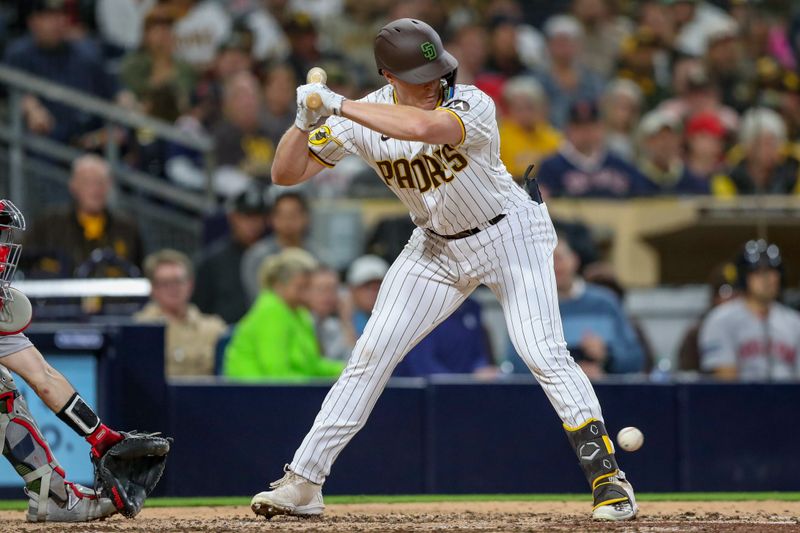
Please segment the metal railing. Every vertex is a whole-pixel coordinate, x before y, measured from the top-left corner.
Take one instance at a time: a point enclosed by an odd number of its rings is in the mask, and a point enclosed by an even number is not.
[[[29,94],[54,102],[60,103],[98,117],[105,123],[106,128],[121,127],[133,129],[146,128],[157,138],[172,142],[202,153],[206,175],[206,187],[203,193],[187,190],[126,166],[121,162],[119,147],[109,134],[103,153],[120,185],[126,185],[133,189],[192,212],[201,213],[208,211],[215,203],[211,178],[215,163],[213,156],[213,142],[206,134],[189,134],[164,121],[150,117],[140,112],[125,108],[28,73],[0,64],[0,84],[6,88],[9,96],[8,123],[0,123],[0,139],[8,144],[8,193],[23,210],[28,209],[24,186],[25,178],[26,150],[34,151],[54,161],[68,163],[83,152],[76,148],[26,131],[21,101],[24,95]]]

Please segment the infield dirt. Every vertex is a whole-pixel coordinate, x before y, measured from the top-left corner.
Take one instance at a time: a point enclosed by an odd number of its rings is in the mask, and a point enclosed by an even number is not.
[[[269,521],[255,515],[246,507],[198,507],[145,509],[135,520],[127,520],[117,516],[105,521],[86,524],[29,524],[24,521],[24,513],[17,511],[0,511],[0,532],[34,531],[95,532],[155,532],[159,533],[304,531],[309,532],[393,532],[404,531],[425,532],[450,530],[459,532],[553,532],[582,531],[681,532],[687,531],[727,532],[800,531],[800,502],[768,501],[736,502],[647,502],[642,504],[639,518],[635,522],[604,524],[589,521],[589,504],[576,502],[466,502],[329,505],[324,517],[304,519],[277,517]]]

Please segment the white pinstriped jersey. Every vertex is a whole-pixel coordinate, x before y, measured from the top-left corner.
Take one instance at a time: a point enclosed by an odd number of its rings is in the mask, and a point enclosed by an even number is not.
[[[453,113],[462,124],[462,142],[456,146],[430,144],[392,139],[346,118],[335,116],[329,117],[325,124],[309,134],[310,156],[326,166],[333,166],[349,153],[360,156],[381,176],[386,184],[410,210],[412,219],[416,225],[446,236],[484,225],[494,217],[528,201],[528,195],[513,180],[499,157],[499,139],[494,104],[490,97],[475,87],[468,85],[456,85],[452,99],[440,103],[439,107]],[[395,103],[393,87],[387,85],[360,100],[375,103]]]

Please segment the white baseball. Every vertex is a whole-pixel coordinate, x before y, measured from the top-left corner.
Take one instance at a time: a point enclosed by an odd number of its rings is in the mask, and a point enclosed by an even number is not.
[[[626,427],[621,429],[617,435],[617,441],[620,447],[624,450],[630,452],[638,450],[642,445],[644,441],[643,433],[637,427]]]

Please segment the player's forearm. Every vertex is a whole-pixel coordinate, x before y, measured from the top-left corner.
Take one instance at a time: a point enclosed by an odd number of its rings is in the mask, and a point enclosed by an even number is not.
[[[293,125],[282,137],[276,150],[271,169],[271,178],[273,183],[279,185],[293,185],[302,182],[309,162],[308,153],[308,133],[303,131]]]
[[[373,130],[377,131],[394,139],[425,142],[431,144],[458,144],[461,140],[461,126],[453,115],[445,111],[425,110],[406,105],[373,103],[345,100],[342,105],[341,112],[342,116]]]

